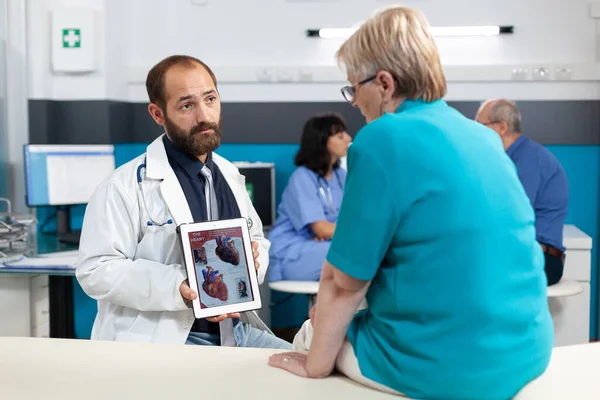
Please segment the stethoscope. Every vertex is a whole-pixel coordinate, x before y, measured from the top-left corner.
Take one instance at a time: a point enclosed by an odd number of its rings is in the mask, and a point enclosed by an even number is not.
[[[142,177],[142,170],[146,168],[146,159],[144,159],[144,162],[137,167],[136,175],[139,188],[141,193],[142,201],[143,206],[145,211],[148,216],[147,226],[156,226],[160,227],[174,223],[172,219],[168,219],[164,222],[160,223],[154,220],[149,212],[145,199],[142,182],[143,178]],[[253,224],[251,217],[247,217],[248,229],[252,228]]]
[[[149,212],[145,199],[142,182],[142,170],[146,168],[146,161],[144,158],[144,163],[140,164],[137,169],[137,180],[139,188],[141,193],[142,203],[149,220],[147,222],[147,226],[157,226],[159,227],[170,224],[173,224],[173,220],[169,219],[164,222],[160,223],[154,220]]]
[[[336,212],[335,211],[333,203],[333,198],[332,196],[331,185],[324,177],[320,176],[318,178],[319,192],[325,203],[328,210],[332,213]],[[335,170],[332,174],[336,174]],[[322,183],[325,182],[325,185]]]

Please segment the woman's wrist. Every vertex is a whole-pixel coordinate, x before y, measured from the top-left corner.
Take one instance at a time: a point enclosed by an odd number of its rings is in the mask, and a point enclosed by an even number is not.
[[[335,360],[328,362],[323,362],[326,360],[320,360],[323,354],[316,354],[312,349],[308,354],[306,365],[306,369],[307,373],[310,378],[324,378],[328,376],[332,373],[335,366]]]

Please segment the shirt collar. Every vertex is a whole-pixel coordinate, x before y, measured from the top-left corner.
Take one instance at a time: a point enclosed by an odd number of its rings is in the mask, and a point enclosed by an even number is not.
[[[516,154],[518,150],[527,139],[524,135],[520,135],[516,140],[516,141],[512,143],[506,151],[506,152],[509,157],[513,157]]]
[[[445,101],[442,99],[437,100],[428,103],[424,101],[420,98],[412,100],[413,99],[406,99],[400,104],[396,110],[396,113],[400,113],[400,112],[423,106],[439,104],[445,104]]]
[[[169,159],[176,162],[181,168],[183,168],[190,177],[198,177],[201,170],[205,165],[212,170],[213,168],[212,153],[209,153],[207,157],[206,163],[204,163],[195,157],[188,154],[177,146],[165,135],[163,139],[166,152]]]

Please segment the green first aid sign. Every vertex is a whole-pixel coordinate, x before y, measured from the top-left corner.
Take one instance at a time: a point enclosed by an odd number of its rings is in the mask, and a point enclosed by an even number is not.
[[[81,30],[74,28],[68,28],[62,30],[62,38],[63,48],[81,48]]]
[[[246,183],[246,190],[250,198],[252,203],[254,203],[254,185],[251,183]]]

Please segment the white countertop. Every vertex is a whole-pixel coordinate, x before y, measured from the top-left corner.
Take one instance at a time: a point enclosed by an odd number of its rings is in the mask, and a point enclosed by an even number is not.
[[[183,399],[188,398],[262,400],[311,400],[332,398],[351,400],[399,399],[394,396],[368,389],[340,376],[316,380],[304,379],[267,365],[268,356],[281,350],[220,347],[104,342],[99,341],[0,337],[0,392],[3,399],[55,399],[70,400],[145,399]],[[600,344],[555,348],[550,365],[546,373],[523,390],[514,400],[600,399],[600,380],[598,376],[600,361]]]
[[[592,248],[592,238],[574,225],[565,225],[563,232],[563,244],[567,250],[573,249],[584,250],[588,250]]]
[[[551,360],[550,365],[543,376],[526,387],[513,400],[600,400],[600,381],[599,377],[600,367],[600,343],[571,346],[555,348]]]
[[[201,346],[171,345],[55,339],[27,338],[0,338],[0,399],[68,400],[153,399],[227,399],[250,400],[312,400],[333,397],[346,400],[374,400],[393,399],[397,397],[363,387],[344,377],[336,376],[328,379],[308,380],[268,366],[268,356],[281,350]]]

